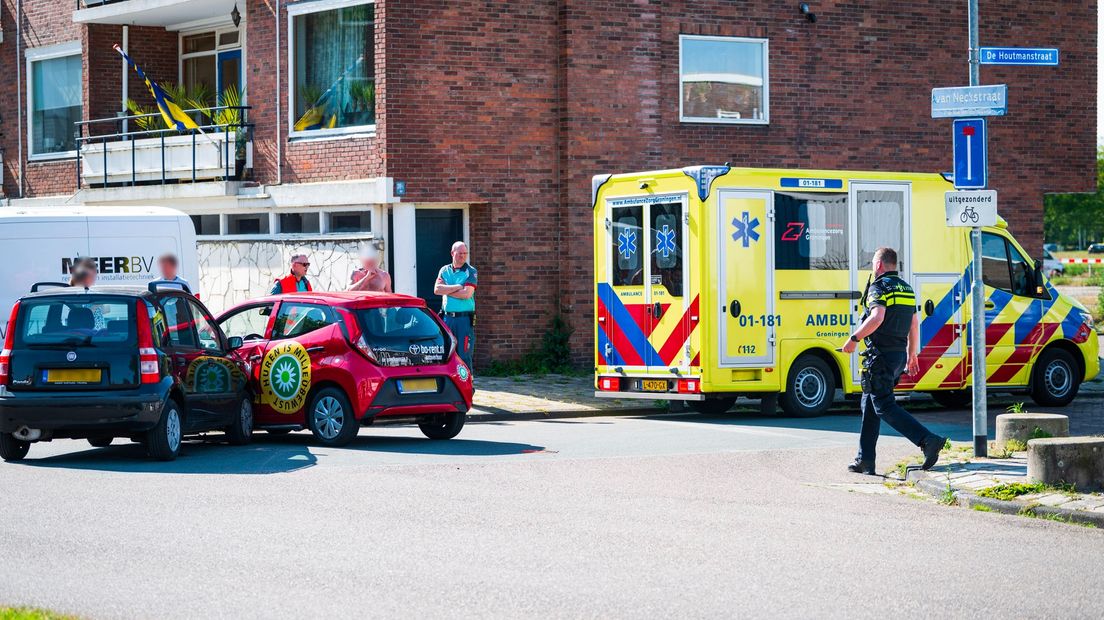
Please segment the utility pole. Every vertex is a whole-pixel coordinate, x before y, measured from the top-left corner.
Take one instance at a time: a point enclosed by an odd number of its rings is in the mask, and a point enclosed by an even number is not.
[[[980,226],[974,226],[971,232],[973,251],[972,316],[973,414],[974,451],[975,457],[987,457],[987,405],[986,382],[987,377],[985,319],[985,293],[982,275],[982,234]],[[968,0],[968,42],[969,86],[980,86],[980,58],[978,24],[978,0]]]

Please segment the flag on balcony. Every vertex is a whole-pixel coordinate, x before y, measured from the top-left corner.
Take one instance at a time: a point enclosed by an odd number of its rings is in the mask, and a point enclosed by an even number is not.
[[[145,83],[154,99],[158,109],[168,126],[182,132],[188,129],[198,129],[197,124],[177,105],[169,94],[159,85],[148,77],[144,73],[122,49],[116,44],[114,48],[123,57]]]

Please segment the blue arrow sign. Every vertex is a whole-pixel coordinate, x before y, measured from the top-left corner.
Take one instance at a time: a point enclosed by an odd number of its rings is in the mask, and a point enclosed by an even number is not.
[[[953,123],[954,167],[954,185],[956,189],[984,189],[987,185],[987,126],[984,118],[971,118],[967,119],[956,119]]]
[[[986,65],[1018,65],[1041,66],[1059,66],[1059,50],[1055,48],[1021,48],[999,47],[981,47],[979,53],[980,63]]]

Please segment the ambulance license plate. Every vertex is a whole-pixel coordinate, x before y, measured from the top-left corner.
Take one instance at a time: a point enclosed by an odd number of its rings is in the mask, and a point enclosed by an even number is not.
[[[101,382],[102,372],[100,369],[52,369],[45,371],[45,382],[53,384],[89,384]]]
[[[641,387],[642,391],[655,392],[664,392],[668,391],[668,382],[665,380],[641,380]]]
[[[413,394],[436,393],[438,389],[437,379],[429,378],[427,379],[407,379],[398,381],[398,389],[401,394]]]

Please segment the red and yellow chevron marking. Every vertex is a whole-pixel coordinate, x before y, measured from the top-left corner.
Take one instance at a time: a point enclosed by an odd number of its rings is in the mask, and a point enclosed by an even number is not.
[[[686,365],[685,345],[691,341],[690,358],[697,360],[699,353],[697,331],[700,321],[698,298],[696,296],[684,312],[680,306],[669,304],[660,304],[660,316],[658,322],[650,316],[651,304],[621,304],[622,311],[610,311],[600,307],[604,332],[614,349],[614,358],[632,366],[659,365],[672,367]],[[598,350],[596,362],[600,365],[607,365],[613,361],[603,359],[603,352]],[[628,334],[642,334],[647,342],[642,342]],[[632,325],[622,325],[617,322],[631,321]],[[648,358],[654,355],[652,363],[648,365]],[[611,302],[617,304],[619,300]]]

